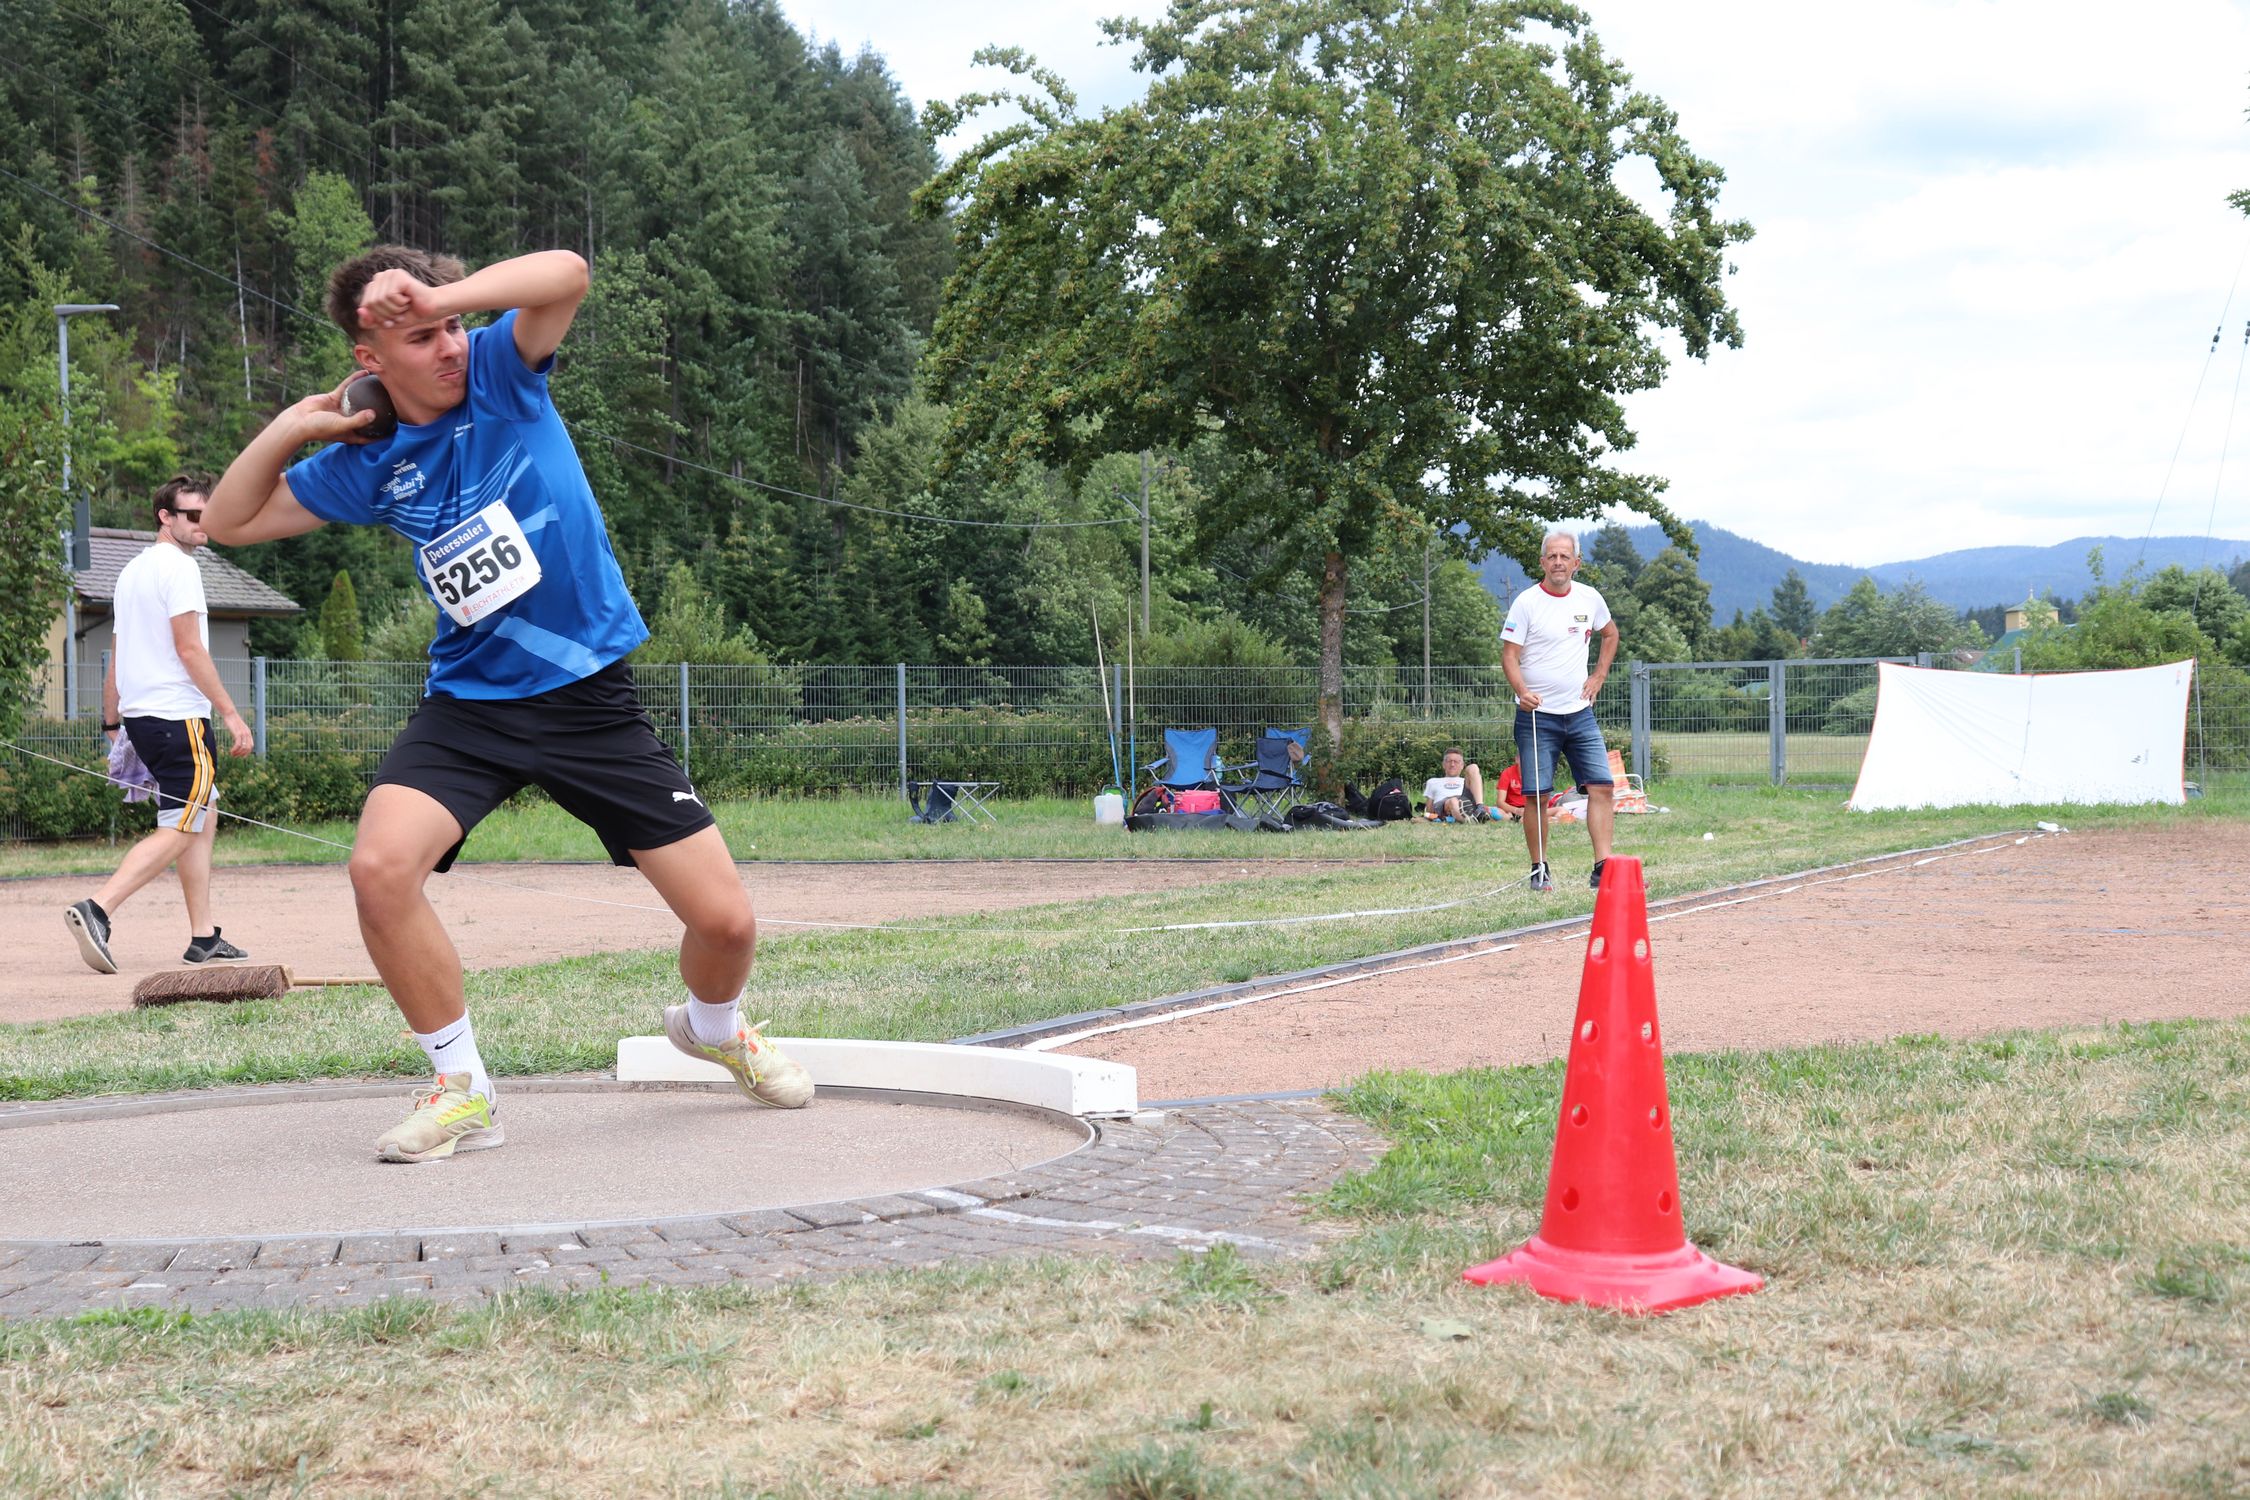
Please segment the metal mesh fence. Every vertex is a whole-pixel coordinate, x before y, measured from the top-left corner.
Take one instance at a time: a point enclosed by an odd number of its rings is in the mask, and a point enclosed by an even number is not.
[[[659,732],[711,793],[897,791],[908,778],[998,781],[1004,793],[1088,793],[1160,760],[1165,728],[1216,727],[1222,760],[1240,766],[1265,729],[1307,729],[1317,721],[1318,671],[1308,668],[1141,668],[1132,677],[1117,665],[1024,667],[643,665],[636,668],[642,701]],[[1596,707],[1606,740],[1645,778],[1747,784],[1850,782],[1856,775],[1873,719],[1877,662],[1866,659],[1626,665]],[[256,733],[261,756],[326,760],[344,780],[369,772],[422,697],[425,662],[336,662],[261,658],[218,663]],[[1344,679],[1345,764],[1416,776],[1443,744],[1459,744],[1492,772],[1512,759],[1513,698],[1499,667],[1401,667],[1389,663],[1349,668]],[[2189,719],[2189,776],[2250,772],[2250,695],[2223,680],[2204,693]],[[91,769],[101,763],[100,682],[81,683],[76,718],[54,718],[59,690],[42,678],[17,743]],[[34,805],[20,756],[0,762],[0,841],[49,836],[65,813]],[[101,811],[80,808],[76,831],[97,832]]]
[[[1635,664],[1630,670],[1631,737],[1634,769],[1643,776],[1688,778],[1719,783],[1847,782],[1856,776],[1873,717],[1877,658],[1855,659],[1697,663]]]
[[[253,727],[262,753],[284,755],[319,751],[376,758],[386,749],[422,697],[428,671],[426,662],[341,662],[260,658],[247,663],[251,691],[248,701],[237,704]]]

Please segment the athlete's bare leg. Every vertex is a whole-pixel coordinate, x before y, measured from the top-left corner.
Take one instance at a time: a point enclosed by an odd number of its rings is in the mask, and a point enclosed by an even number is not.
[[[714,825],[659,849],[629,851],[639,869],[685,926],[678,967],[689,994],[706,1003],[722,1005],[742,994],[755,955],[756,925],[750,899],[722,835]]]
[[[395,783],[376,786],[364,805],[349,867],[363,940],[398,1008],[416,1034],[428,1035],[452,1024],[465,1014],[460,958],[423,888],[440,858],[464,834],[458,822],[441,804],[423,792]]]

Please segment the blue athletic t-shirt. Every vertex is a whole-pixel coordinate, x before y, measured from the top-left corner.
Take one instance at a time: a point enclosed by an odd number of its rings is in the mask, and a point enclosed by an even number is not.
[[[523,596],[470,626],[461,626],[440,608],[427,693],[463,699],[513,699],[533,696],[584,679],[626,655],[649,637],[611,549],[601,514],[578,456],[548,394],[547,367],[528,369],[515,345],[513,309],[487,327],[470,331],[465,401],[430,424],[401,424],[390,438],[361,445],[334,443],[289,468],[285,476],[298,502],[326,522],[388,526],[417,546],[437,538],[498,500],[505,500],[540,564],[541,580]]]

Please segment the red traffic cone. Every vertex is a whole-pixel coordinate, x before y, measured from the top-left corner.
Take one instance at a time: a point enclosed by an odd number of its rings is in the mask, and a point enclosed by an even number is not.
[[[1642,867],[1638,857],[1612,857],[1605,867],[1588,946],[1541,1228],[1526,1244],[1508,1255],[1462,1273],[1479,1286],[1521,1281],[1543,1296],[1626,1311],[1663,1312],[1761,1288],[1764,1278],[1706,1257],[1686,1241],[1679,1206],[1676,1161],[1657,1021]]]

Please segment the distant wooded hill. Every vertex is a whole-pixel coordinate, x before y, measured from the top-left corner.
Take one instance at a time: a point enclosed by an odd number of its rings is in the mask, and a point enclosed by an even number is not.
[[[1918,579],[1933,597],[1959,610],[2019,601],[2029,592],[2074,600],[2094,586],[2087,564],[2090,549],[2101,547],[2108,576],[2114,581],[2138,560],[2146,574],[2175,563],[2191,569],[2204,564],[2228,571],[2250,555],[2250,541],[2180,536],[2140,538],[2086,537],[2044,547],[2019,546],[1964,549],[1913,560],[1858,567],[1810,563],[1706,522],[1690,522],[1701,548],[1697,570],[1710,587],[1715,621],[1724,625],[1738,609],[1747,612],[1769,604],[1773,589],[1793,566],[1804,579],[1815,604],[1823,610],[1841,598],[1861,576],[1872,576],[1886,592]],[[1486,587],[1504,601],[1529,582],[1511,558],[1492,557],[1479,570]],[[1628,527],[1630,537],[1645,559],[1669,544],[1657,526]]]

